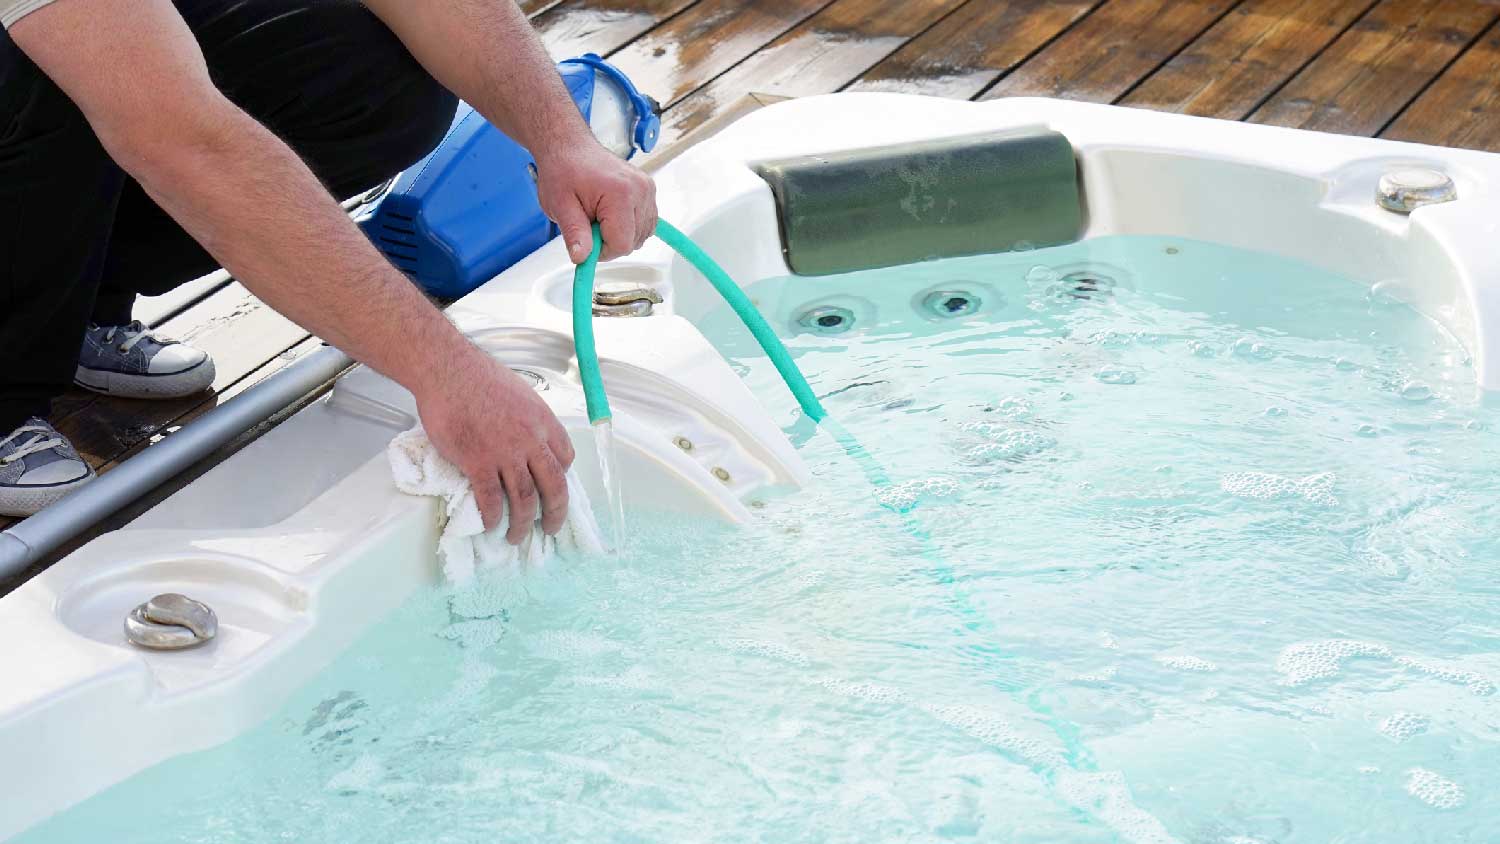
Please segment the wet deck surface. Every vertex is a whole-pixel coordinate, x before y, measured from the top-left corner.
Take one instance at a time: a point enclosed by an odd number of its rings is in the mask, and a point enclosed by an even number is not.
[[[1333,132],[1500,151],[1500,0],[561,0],[520,0],[552,51],[560,58],[591,50],[608,57],[665,106],[662,152],[669,154],[711,124],[775,99],[853,90],[906,92],[975,100],[1012,96],[1050,96]],[[52,420],[102,472],[317,346],[316,341],[227,279],[210,279],[141,305],[136,316],[213,354],[219,368],[213,394],[171,402],[126,401],[74,392],[60,404]]]

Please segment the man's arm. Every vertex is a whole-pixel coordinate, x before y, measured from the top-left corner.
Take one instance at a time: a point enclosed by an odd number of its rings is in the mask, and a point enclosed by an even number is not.
[[[504,495],[511,501],[510,539],[519,542],[534,520],[540,491],[544,527],[556,532],[566,514],[567,494],[563,471],[574,457],[565,430],[524,381],[471,345],[422,294],[375,250],[291,149],[225,98],[211,82],[198,44],[169,0],[63,0],[29,14],[10,29],[13,40],[79,106],[110,155],[141,184],[148,194],[253,293],[299,324],[413,391],[425,426],[436,447],[469,476],[489,526],[497,523]]]
[[[363,0],[386,23],[433,76],[530,151],[537,160],[542,208],[561,228],[573,260],[580,263],[590,251],[590,221],[599,220],[604,241],[603,259],[613,259],[638,248],[653,231],[657,220],[654,183],[644,173],[614,157],[596,142],[556,71],[556,67],[514,0],[448,0],[438,3],[403,0]]]

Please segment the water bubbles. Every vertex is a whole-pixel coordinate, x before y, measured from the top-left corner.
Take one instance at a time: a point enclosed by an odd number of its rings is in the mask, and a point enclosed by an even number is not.
[[[1263,472],[1241,472],[1227,474],[1221,478],[1221,488],[1226,492],[1237,497],[1260,501],[1268,501],[1292,498],[1301,498],[1310,503],[1326,506],[1335,506],[1338,502],[1331,492],[1337,477],[1332,473],[1321,473],[1298,479],[1294,479]]]
[[[1497,689],[1496,684],[1488,678],[1475,672],[1436,665],[1408,657],[1396,657],[1397,664],[1444,681],[1465,686],[1473,694],[1479,696],[1488,696],[1494,694]]]
[[[765,658],[799,667],[809,666],[811,661],[806,655],[795,649],[775,642],[746,638],[726,638],[716,640],[715,644],[729,650]]]
[[[1428,401],[1433,395],[1431,388],[1421,382],[1411,381],[1404,384],[1400,389],[1400,395],[1403,400],[1416,403]]]
[[[1233,354],[1237,357],[1246,359],[1264,361],[1275,357],[1275,351],[1264,344],[1249,337],[1242,337],[1234,342],[1231,348]]]
[[[1104,330],[1093,334],[1088,338],[1087,343],[1105,348],[1123,348],[1131,345],[1134,338],[1133,334],[1112,330]]]
[[[1213,344],[1203,341],[1195,340],[1189,342],[1188,347],[1193,355],[1200,358],[1215,358],[1219,353],[1219,349]]]
[[[987,441],[968,450],[965,457],[972,463],[988,463],[1000,460],[1016,460],[1046,451],[1055,445],[1055,441],[1035,431],[1025,429],[1006,427],[1000,424],[987,422],[969,422],[959,426],[962,431],[979,435]]]
[[[857,682],[826,678],[819,682],[820,686],[837,694],[876,704],[900,704],[909,702],[910,698],[905,692],[899,689],[868,682]]]
[[[1429,721],[1426,717],[1413,713],[1401,711],[1393,714],[1382,721],[1378,728],[1380,733],[1397,742],[1403,742],[1412,737],[1426,732],[1429,726]]]
[[[1159,663],[1178,670],[1193,672],[1214,672],[1218,670],[1218,666],[1213,662],[1189,655],[1158,655],[1155,659]]]
[[[985,709],[976,706],[923,704],[920,708],[938,720],[1008,754],[1034,766],[1046,769],[1059,768],[1065,762],[1062,752],[1022,733],[1010,722]]]
[[[1287,647],[1279,654],[1275,664],[1275,670],[1282,675],[1281,684],[1287,686],[1299,686],[1311,681],[1333,677],[1341,670],[1343,662],[1354,658],[1367,657],[1390,659],[1393,655],[1385,645],[1355,640],[1337,639],[1302,643]]]
[[[1409,794],[1431,807],[1440,810],[1449,810],[1459,808],[1465,801],[1465,792],[1460,785],[1430,770],[1416,767],[1407,771],[1406,789]]]
[[[904,482],[881,490],[877,495],[877,499],[882,506],[900,512],[908,512],[921,502],[928,499],[951,497],[957,493],[958,489],[957,483],[947,478],[935,477],[923,480]]]
[[[1006,397],[989,407],[985,408],[986,412],[992,412],[1009,419],[1022,420],[1030,418],[1033,413],[1033,405],[1024,398],[1016,397]]]
[[[1097,371],[1094,375],[1095,379],[1103,383],[1113,385],[1131,385],[1136,383],[1137,379],[1136,373],[1124,367],[1112,366],[1105,366]]]

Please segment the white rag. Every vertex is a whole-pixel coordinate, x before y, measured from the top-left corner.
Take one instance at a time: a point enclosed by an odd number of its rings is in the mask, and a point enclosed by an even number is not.
[[[420,425],[395,437],[386,450],[397,488],[406,494],[439,497],[444,503],[444,521],[437,551],[445,574],[451,583],[460,584],[470,581],[478,570],[498,569],[518,573],[527,567],[541,564],[555,552],[602,553],[604,549],[600,531],[584,489],[573,471],[566,473],[570,507],[563,527],[556,538],[545,536],[538,521],[522,543],[514,547],[505,540],[509,512],[494,530],[485,532],[477,503],[465,474],[438,453]]]

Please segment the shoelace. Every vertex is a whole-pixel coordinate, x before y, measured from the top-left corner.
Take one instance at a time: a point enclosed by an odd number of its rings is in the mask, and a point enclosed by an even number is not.
[[[0,465],[8,465],[29,455],[54,449],[64,445],[66,441],[58,436],[53,436],[54,432],[50,428],[37,425],[21,427],[0,441],[0,447],[7,445],[27,433],[36,434],[34,438],[23,444],[10,454],[0,458]]]
[[[128,353],[139,343],[143,340],[150,340],[160,345],[170,345],[173,341],[157,337],[139,321],[134,321],[125,326],[116,326],[108,328],[103,338],[105,343],[112,343],[118,331],[123,336],[124,340],[117,348],[120,353]]]

